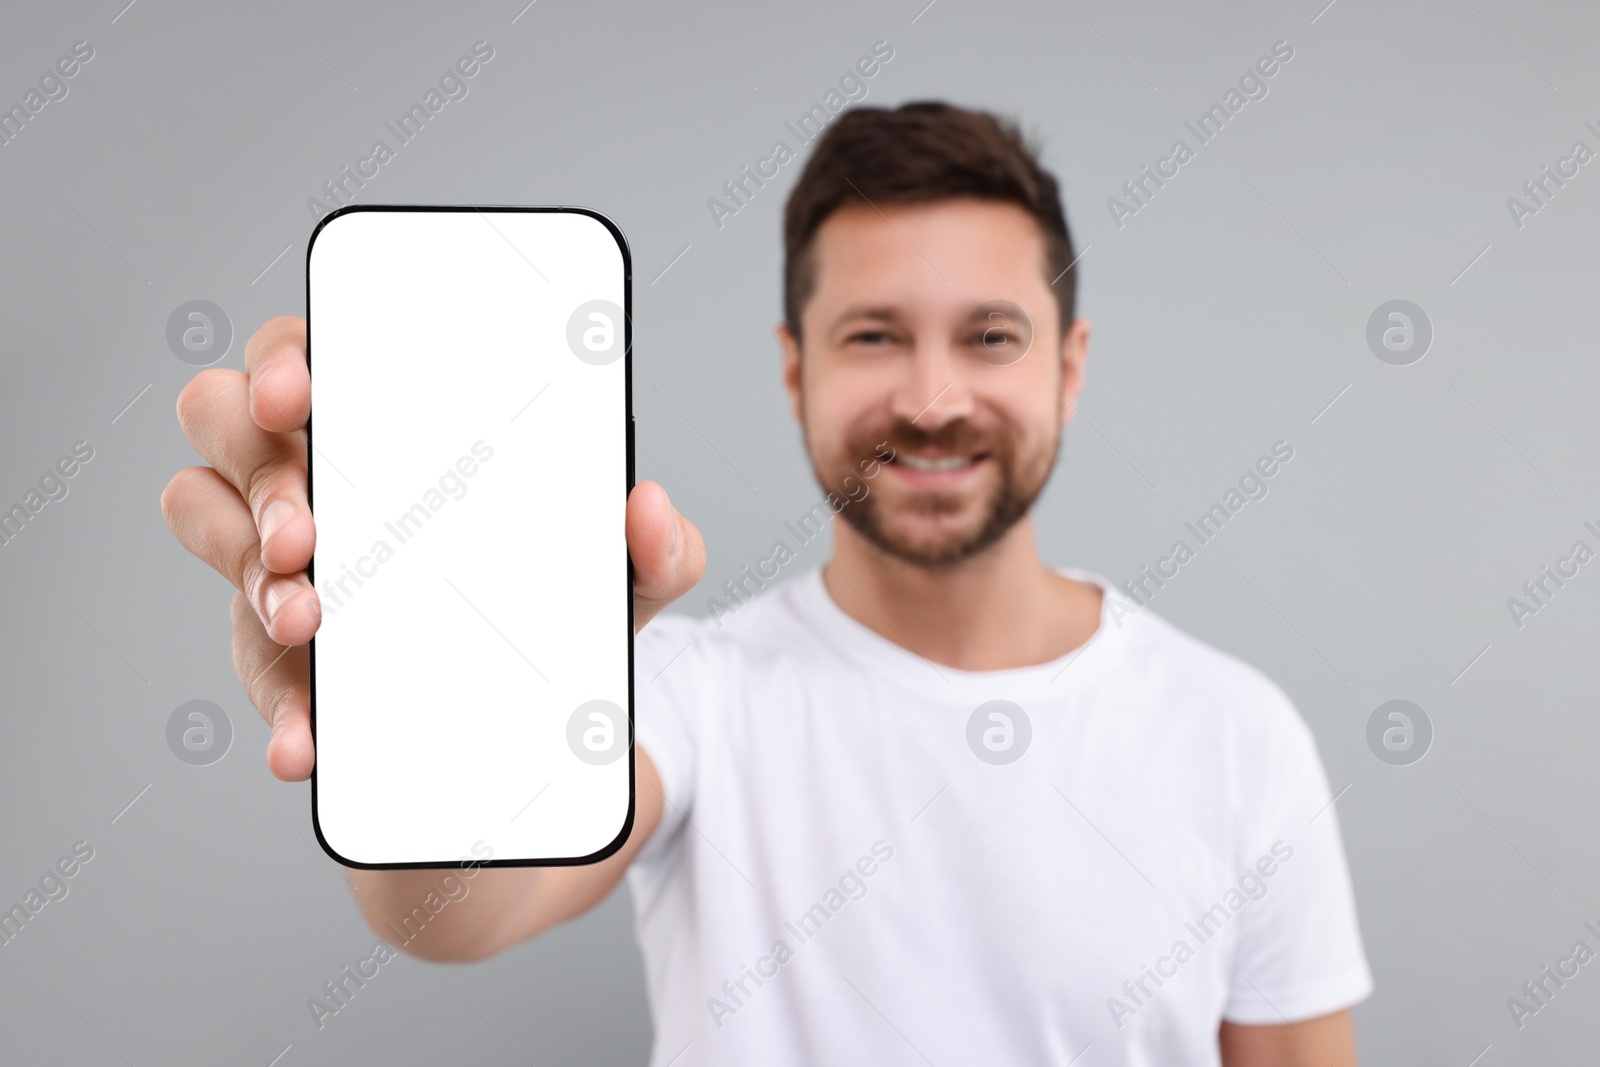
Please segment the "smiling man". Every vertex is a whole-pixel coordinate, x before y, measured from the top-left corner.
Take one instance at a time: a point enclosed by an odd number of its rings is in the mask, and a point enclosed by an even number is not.
[[[1073,253],[1056,183],[1010,123],[939,103],[845,112],[820,137],[787,205],[783,375],[820,485],[842,504],[830,563],[776,584],[726,618],[655,617],[701,576],[702,539],[654,483],[640,483],[628,501],[628,542],[636,570],[639,804],[634,832],[621,852],[589,868],[482,871],[471,894],[404,948],[427,959],[472,960],[500,952],[594,906],[627,874],[634,893],[657,1033],[653,1064],[957,1063],[1287,1067],[1356,1063],[1349,1007],[1371,992],[1330,792],[1310,733],[1281,689],[1246,664],[1186,636],[1088,571],[1052,569],[1039,556],[1030,509],[1051,473],[1084,376],[1090,326],[1075,315]],[[235,582],[234,659],[253,701],[273,725],[267,761],[279,778],[304,779],[313,764],[305,649],[321,613],[303,573],[315,535],[305,496],[304,420],[310,402],[302,319],[266,323],[247,346],[248,373],[203,371],[179,398],[180,420],[210,466],[179,472],[162,501],[179,539]],[[363,913],[380,930],[430,887],[432,871],[350,871]]]

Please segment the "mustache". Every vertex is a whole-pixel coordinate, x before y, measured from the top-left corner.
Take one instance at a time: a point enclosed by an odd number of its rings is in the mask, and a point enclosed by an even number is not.
[[[1003,430],[988,430],[966,419],[959,419],[929,430],[906,420],[866,427],[851,436],[848,446],[848,453],[863,458],[877,454],[881,458],[885,444],[896,453],[926,449],[971,454],[1009,455],[1011,439]]]

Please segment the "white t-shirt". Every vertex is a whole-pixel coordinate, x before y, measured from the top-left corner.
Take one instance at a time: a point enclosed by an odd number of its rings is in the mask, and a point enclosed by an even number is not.
[[[661,825],[629,869],[656,1030],[652,1065],[976,1064],[1216,1066],[1218,1021],[1280,1025],[1340,1010],[1372,991],[1330,792],[1310,732],[1283,691],[1254,668],[1188,636],[1085,571],[1061,572],[1106,590],[1099,631],[1081,648],[1050,664],[976,673],[934,664],[880,636],[842,612],[815,570],[777,585],[720,622],[659,616],[636,639],[636,737],[661,773],[666,799]]]

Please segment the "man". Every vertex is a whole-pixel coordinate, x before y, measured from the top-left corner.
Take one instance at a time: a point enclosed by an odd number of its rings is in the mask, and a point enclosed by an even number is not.
[[[707,620],[655,616],[702,575],[703,541],[655,483],[640,483],[629,498],[626,533],[637,574],[639,814],[622,851],[590,868],[485,870],[470,896],[438,915],[406,949],[429,960],[471,960],[495,954],[592,907],[629,871],[657,1026],[654,1064],[969,1063],[1269,1067],[1356,1063],[1349,1007],[1371,991],[1333,808],[1311,735],[1282,691],[1254,669],[1179,632],[1090,572],[1052,570],[1038,556],[1030,507],[1047,481],[1083,380],[1090,325],[1074,315],[1073,253],[1055,181],[1009,123],[939,103],[845,112],[820,139],[787,204],[783,375],[831,516],[835,555],[823,569],[777,581],[798,543],[776,519],[773,554],[737,574]],[[267,761],[280,779],[304,779],[313,767],[305,647],[320,620],[316,595],[303,575],[315,534],[305,492],[304,423],[310,401],[303,320],[280,318],[263,325],[247,346],[248,373],[206,370],[179,397],[179,420],[210,466],[180,472],[162,498],[168,521],[184,544],[234,581],[235,666],[272,730]],[[350,871],[363,912],[377,930],[433,888],[436,871]]]

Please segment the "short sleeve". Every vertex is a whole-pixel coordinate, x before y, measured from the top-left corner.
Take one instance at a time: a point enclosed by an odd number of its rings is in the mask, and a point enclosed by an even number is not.
[[[1224,1019],[1245,1025],[1282,1025],[1336,1012],[1365,999],[1374,987],[1364,952],[1333,797],[1311,733],[1286,695],[1269,684],[1265,721],[1246,728],[1257,741],[1246,746],[1242,775],[1241,885],[1250,901],[1242,910]]]
[[[656,854],[676,835],[692,808],[696,765],[697,716],[701,701],[707,698],[708,688],[697,684],[706,651],[703,643],[704,623],[684,615],[662,614],[651,621],[635,637],[635,740],[648,754],[659,775],[665,799],[661,821],[640,857]]]

